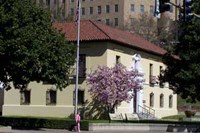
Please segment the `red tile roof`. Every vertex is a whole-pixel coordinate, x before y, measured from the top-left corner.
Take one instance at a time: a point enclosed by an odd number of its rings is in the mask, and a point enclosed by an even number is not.
[[[128,46],[140,49],[144,51],[156,54],[163,55],[166,51],[158,46],[154,44],[135,34],[121,30],[108,26],[102,23],[97,21],[87,20],[83,20],[81,21],[80,30],[80,41],[113,41],[118,43],[121,45]],[[67,22],[63,23],[54,23],[53,26],[58,30],[64,33],[65,33],[65,37],[66,37],[68,41],[77,41],[77,24],[74,22]]]

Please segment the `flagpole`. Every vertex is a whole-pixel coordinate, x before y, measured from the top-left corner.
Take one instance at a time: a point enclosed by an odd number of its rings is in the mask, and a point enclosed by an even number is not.
[[[80,19],[81,5],[81,0],[77,0],[78,4],[77,11],[78,9],[78,14],[75,14],[79,16],[78,17],[77,24],[78,22],[77,29],[77,48],[76,63],[76,77],[75,92],[75,117],[77,113],[78,96],[78,88],[79,74],[79,51],[80,37]]]

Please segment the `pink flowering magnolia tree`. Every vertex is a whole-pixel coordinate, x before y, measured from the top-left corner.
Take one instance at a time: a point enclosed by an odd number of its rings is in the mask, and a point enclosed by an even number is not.
[[[93,72],[89,74],[88,75],[86,79],[87,84],[91,87],[90,88],[89,91],[92,96],[92,98],[98,100],[101,105],[105,105],[107,108],[109,112],[113,112],[115,107],[117,107],[122,101],[126,101],[129,102],[132,98],[134,89],[140,89],[139,84],[136,79],[135,81],[136,76],[138,76],[138,72],[134,70],[128,71],[125,66],[124,66],[121,64],[116,64],[115,66],[111,68],[104,66],[100,66]]]

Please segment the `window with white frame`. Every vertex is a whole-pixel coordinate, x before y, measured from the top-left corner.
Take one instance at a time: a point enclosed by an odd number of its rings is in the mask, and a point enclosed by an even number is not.
[[[131,12],[135,12],[135,5],[133,4],[131,4]]]
[[[106,19],[106,25],[110,25],[110,19]]]
[[[114,25],[117,26],[119,25],[118,22],[119,24],[118,19],[119,18],[114,18]]]
[[[173,96],[171,94],[169,97],[169,108],[172,108],[173,106]]]
[[[97,12],[98,10],[98,14],[101,14],[101,9],[102,11],[101,6],[96,7],[98,8]]]
[[[106,5],[106,13],[110,13],[110,5]]]
[[[91,10],[89,10],[90,14],[93,14],[93,7],[88,8]]]
[[[143,13],[144,13],[144,5],[140,5],[140,12]]]
[[[154,107],[154,93],[150,93],[150,107]]]
[[[115,12],[118,12],[119,10],[118,4],[115,4]]]
[[[160,94],[160,108],[163,108],[164,106],[164,95],[162,94]]]

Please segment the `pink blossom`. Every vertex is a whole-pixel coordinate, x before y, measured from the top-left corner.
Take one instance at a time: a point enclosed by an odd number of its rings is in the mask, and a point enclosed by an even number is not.
[[[97,98],[101,104],[108,104],[114,106],[112,107],[119,105],[122,101],[126,101],[129,102],[133,96],[131,92],[133,92],[134,89],[140,89],[139,86],[139,82],[140,81],[136,80],[136,76],[138,76],[138,72],[134,70],[128,71],[124,65],[120,64],[116,64],[115,66],[111,68],[104,66],[100,66],[93,72],[87,75],[86,81],[87,83],[90,87],[89,91],[93,98]]]

